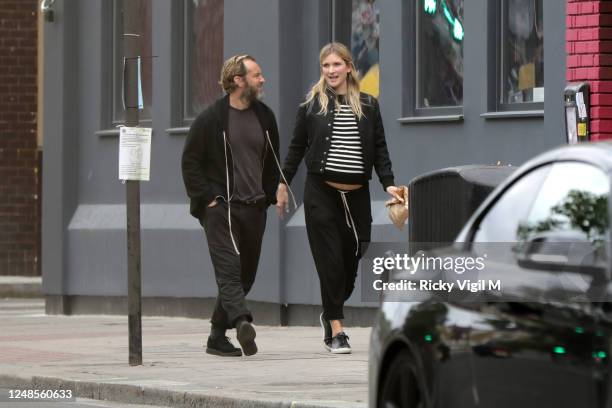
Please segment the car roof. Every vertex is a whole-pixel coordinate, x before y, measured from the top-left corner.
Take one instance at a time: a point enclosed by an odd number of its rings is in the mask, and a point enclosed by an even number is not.
[[[612,140],[610,141],[603,141],[582,143],[571,145],[567,145],[561,146],[543,153],[525,163],[521,168],[527,169],[533,167],[537,167],[538,165],[553,161],[575,160],[590,163],[607,171],[612,170]]]
[[[535,168],[549,163],[561,161],[578,161],[590,164],[600,168],[608,174],[612,171],[612,141],[608,141],[588,142],[570,145],[564,145],[545,152],[529,160],[521,166],[505,180],[496,187],[481,204],[464,225],[456,238],[455,242],[466,242],[469,230],[474,223],[498,196],[500,191],[504,190],[511,184],[528,172]]]

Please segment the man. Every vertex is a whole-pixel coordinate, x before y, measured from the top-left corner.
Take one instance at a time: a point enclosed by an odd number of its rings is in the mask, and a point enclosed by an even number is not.
[[[190,213],[198,219],[205,230],[218,288],[218,295],[211,321],[211,333],[207,342],[206,353],[223,356],[254,355],[257,351],[252,316],[245,303],[245,297],[251,288],[255,278],[266,220],[266,208],[276,202],[275,194],[279,179],[278,159],[279,139],[276,121],[272,110],[261,102],[264,79],[260,67],[252,56],[242,55],[229,58],[222,67],[220,84],[227,95],[216,101],[198,116],[191,126],[182,155],[182,171],[187,193],[191,200]],[[236,328],[237,338],[242,350],[235,348],[226,336],[226,329]]]

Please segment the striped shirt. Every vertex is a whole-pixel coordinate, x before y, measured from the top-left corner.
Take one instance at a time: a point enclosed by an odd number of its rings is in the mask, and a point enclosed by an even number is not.
[[[363,183],[364,169],[361,140],[358,129],[357,117],[351,110],[349,105],[341,102],[339,108],[334,117],[333,123],[331,145],[327,155],[327,160],[325,166],[325,172],[328,180],[344,183],[354,183],[358,184]]]

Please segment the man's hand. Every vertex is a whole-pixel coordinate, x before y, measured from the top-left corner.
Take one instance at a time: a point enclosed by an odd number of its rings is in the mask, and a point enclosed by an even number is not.
[[[283,183],[279,183],[277,190],[276,197],[277,202],[276,205],[277,214],[281,220],[284,218],[284,212],[288,212],[289,206],[288,207],[289,202],[287,186]]]
[[[207,207],[210,208],[214,207],[218,204],[215,198],[211,203],[209,203]]]
[[[388,186],[386,190],[388,194],[400,201],[402,203],[404,203],[404,200],[402,196],[401,197],[402,191],[402,189],[395,186]]]

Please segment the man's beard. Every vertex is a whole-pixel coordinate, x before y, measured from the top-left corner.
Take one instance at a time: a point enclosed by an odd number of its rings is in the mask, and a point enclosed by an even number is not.
[[[250,104],[251,103],[262,98],[263,96],[263,92],[258,88],[254,86],[247,86],[242,95],[242,99],[246,102]]]

